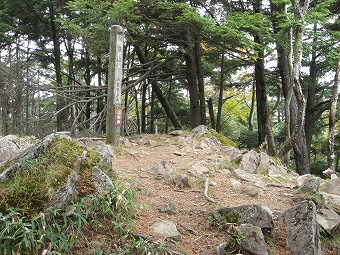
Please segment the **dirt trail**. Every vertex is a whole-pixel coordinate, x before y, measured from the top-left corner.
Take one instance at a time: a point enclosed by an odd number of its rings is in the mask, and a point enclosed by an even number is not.
[[[136,219],[136,233],[149,237],[153,240],[158,240],[166,244],[179,253],[189,255],[199,254],[204,255],[215,254],[215,247],[225,241],[225,233],[221,232],[211,224],[210,216],[214,209],[223,206],[237,206],[247,204],[261,204],[270,208],[275,215],[292,206],[291,195],[291,189],[282,187],[269,187],[257,197],[251,197],[232,187],[229,180],[233,175],[229,169],[219,169],[211,170],[209,174],[197,177],[193,176],[188,172],[192,163],[203,160],[208,163],[216,159],[217,155],[202,149],[191,149],[186,147],[175,137],[165,135],[163,136],[143,136],[143,141],[149,141],[142,146],[138,137],[129,140],[134,143],[126,147],[122,146],[120,151],[116,152],[113,162],[114,168],[126,181],[130,185],[138,185],[138,200],[144,207]],[[184,173],[189,175],[193,187],[180,190],[176,189],[175,186],[167,184],[165,180],[157,178],[148,170],[162,161],[167,161],[171,168],[178,173]],[[177,243],[162,239],[153,235],[151,227],[156,220],[172,220],[176,225],[178,230],[181,234],[181,239]],[[282,240],[284,233],[276,221],[275,241],[269,247],[274,255],[288,254],[284,247],[286,242]],[[167,202],[176,205],[177,213],[169,216],[158,209]],[[204,180],[208,177],[212,184],[209,188],[209,196],[218,202],[218,204],[212,203],[205,198],[203,193],[204,187]],[[181,152],[180,157],[174,154]]]

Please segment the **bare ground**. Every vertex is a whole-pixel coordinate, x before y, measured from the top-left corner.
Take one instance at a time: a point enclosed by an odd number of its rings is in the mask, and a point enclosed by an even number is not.
[[[143,141],[150,141],[143,145],[140,141],[142,137],[135,137],[131,139],[133,145],[123,146],[116,150],[113,162],[113,167],[128,185],[138,186],[139,191],[137,197],[138,201],[143,207],[136,219],[135,233],[148,237],[155,241],[159,241],[171,247],[171,249],[181,254],[192,255],[196,254],[205,255],[215,254],[215,247],[226,240],[226,233],[219,231],[217,227],[212,225],[211,214],[215,209],[224,206],[236,206],[248,204],[258,204],[265,205],[273,211],[275,217],[288,208],[292,206],[292,190],[287,187],[278,187],[270,186],[257,197],[251,197],[245,194],[239,189],[232,188],[228,178],[234,177],[231,170],[222,168],[211,170],[208,175],[198,176],[192,176],[189,171],[192,163],[203,160],[208,163],[217,158],[216,153],[202,149],[194,149],[186,147],[176,138],[164,134],[164,136],[143,136]],[[167,182],[164,178],[160,179],[155,177],[149,170],[162,161],[167,161],[171,168],[178,173],[184,173],[190,176],[192,187],[180,190]],[[181,234],[180,241],[174,242],[155,235],[151,227],[156,220],[173,220]],[[285,230],[281,223],[275,220],[274,239],[267,245],[272,254],[282,255],[288,253],[285,247]],[[177,213],[169,216],[158,209],[166,203],[173,203],[177,208]],[[203,193],[205,177],[214,185],[209,185],[209,196],[219,203],[213,203],[207,200]],[[176,156],[177,152],[181,152],[182,156]]]

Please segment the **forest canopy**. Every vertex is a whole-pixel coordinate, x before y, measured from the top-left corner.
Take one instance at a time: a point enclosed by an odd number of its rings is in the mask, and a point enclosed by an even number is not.
[[[319,173],[328,168],[339,171],[340,152],[339,89],[339,0],[251,0],[194,0],[190,1],[118,0],[1,0],[0,5],[0,135],[13,134],[43,136],[54,131],[70,131],[76,135],[104,135],[105,130],[109,55],[109,28],[113,25],[121,25],[125,28],[122,99],[123,119],[122,134],[127,135],[168,132],[175,129],[188,129],[204,124],[232,140],[241,148],[255,149],[264,148],[268,154],[282,159],[300,174]]]

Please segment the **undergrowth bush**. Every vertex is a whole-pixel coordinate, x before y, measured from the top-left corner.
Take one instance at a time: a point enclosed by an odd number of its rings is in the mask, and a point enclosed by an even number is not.
[[[84,197],[77,203],[65,211],[54,209],[50,209],[31,218],[26,212],[13,209],[10,209],[6,212],[0,213],[0,254],[6,255],[21,254],[39,254],[51,252],[58,252],[62,254],[109,254],[114,255],[131,254],[169,254],[166,248],[159,244],[155,244],[141,238],[133,236],[130,232],[133,225],[133,217],[138,207],[135,200],[135,194],[134,190],[126,188],[118,183],[114,188],[101,197],[91,195]],[[92,238],[100,237],[103,241],[104,251],[102,247],[91,246],[89,241]]]

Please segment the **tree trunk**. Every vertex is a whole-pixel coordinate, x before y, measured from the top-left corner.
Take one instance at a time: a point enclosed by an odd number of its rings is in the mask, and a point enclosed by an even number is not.
[[[267,98],[267,87],[265,79],[264,49],[262,47],[263,43],[259,35],[255,34],[254,38],[254,42],[258,44],[257,54],[257,58],[255,62],[255,74],[256,96],[257,115],[258,129],[258,145],[267,144],[268,152],[269,155],[275,155],[276,151],[270,121],[270,115],[268,107]],[[257,0],[253,2],[254,12],[256,13],[261,13],[261,0]]]
[[[200,108],[201,123],[202,125],[206,125],[206,114],[205,99],[204,80],[203,72],[202,67],[201,54],[200,39],[198,35],[195,35],[195,40],[194,47],[197,76],[199,94]]]
[[[339,91],[340,85],[339,86],[340,66],[340,60],[337,64],[336,72],[334,81],[333,94],[332,92],[331,107],[329,117],[329,126],[328,147],[328,167],[334,170],[336,170],[335,165],[335,161],[336,157],[335,152],[335,133],[336,113],[337,103],[339,95]],[[338,154],[339,156],[339,151]]]
[[[153,90],[162,106],[166,113],[168,118],[170,119],[175,129],[181,129],[183,128],[181,123],[177,116],[171,107],[167,99],[163,94],[162,90],[160,89],[156,80],[153,80],[152,82],[152,86]]]
[[[186,73],[188,85],[189,97],[190,101],[191,127],[192,129],[200,125],[201,123],[201,116],[200,103],[198,87],[197,80],[197,72],[195,62],[196,64],[194,53],[192,36],[190,31],[187,31],[185,38],[186,44],[184,49],[184,53],[186,64]]]
[[[182,125],[175,112],[174,112],[167,99],[163,94],[162,90],[159,88],[158,83],[155,79],[151,81],[152,88],[162,106],[166,113],[168,118],[170,119],[173,125],[176,129],[183,129]],[[138,45],[134,45],[135,49],[139,59],[142,64],[146,64],[147,61],[145,56]],[[142,133],[143,131],[143,115],[142,117]],[[143,91],[143,96],[144,94],[144,89]],[[142,110],[143,112],[143,107]]]
[[[56,19],[53,7],[49,7],[50,13],[50,20],[52,33],[53,49],[54,63],[56,79],[57,87],[56,109],[58,113],[57,116],[57,130],[60,131],[67,129],[67,116],[68,114],[66,109],[62,109],[66,106],[65,97],[63,96],[64,92],[63,84],[62,80],[61,63],[61,55],[60,42],[59,33],[56,26]]]
[[[219,89],[218,106],[216,120],[216,131],[219,132],[221,131],[221,119],[223,102],[224,80],[225,65],[224,62],[225,57],[224,56],[224,51],[222,51],[221,55],[220,72]]]
[[[293,7],[295,18],[301,22],[295,29],[294,48],[292,48],[292,37],[290,28],[282,28],[279,26],[287,20],[276,17],[273,18],[273,25],[276,36],[276,43],[278,55],[278,65],[280,73],[285,100],[285,119],[286,141],[278,156],[285,156],[285,162],[288,163],[289,157],[289,150],[293,147],[296,169],[299,174],[306,174],[310,173],[309,157],[304,127],[305,115],[305,102],[301,86],[300,78],[302,50],[302,37],[304,29],[304,16],[307,10],[309,4],[309,0],[305,1],[303,9],[298,2],[299,1],[292,0]],[[285,4],[278,4],[271,2],[272,13],[276,13],[285,14],[287,10]]]
[[[91,97],[91,93],[90,89],[91,83],[91,76],[90,59],[90,55],[89,51],[85,48],[85,54],[84,58],[85,64],[85,69],[84,78],[86,86],[89,88],[87,92],[86,90],[86,99],[90,99]],[[90,128],[91,108],[91,103],[89,100],[86,104],[86,109],[85,113],[86,119],[85,126],[88,130]]]
[[[146,81],[145,81],[142,88],[142,98],[141,115],[141,133],[146,133],[146,128],[147,122],[146,124],[147,118],[146,102],[146,98],[148,83],[147,85]]]
[[[216,126],[214,113],[213,104],[212,98],[210,97],[207,101],[207,102],[209,113],[211,125],[212,128],[216,130]]]
[[[312,141],[312,137],[316,119],[315,116],[315,99],[316,91],[315,89],[317,85],[317,79],[316,60],[317,56],[316,55],[316,47],[317,39],[315,35],[317,27],[317,24],[314,24],[314,33],[313,38],[312,53],[312,57],[309,66],[309,83],[307,91],[306,115],[305,124],[306,140],[308,151],[309,153]]]
[[[255,80],[252,85],[252,98],[251,103],[249,116],[248,121],[248,129],[249,131],[253,131],[254,114],[256,95],[256,89]]]

